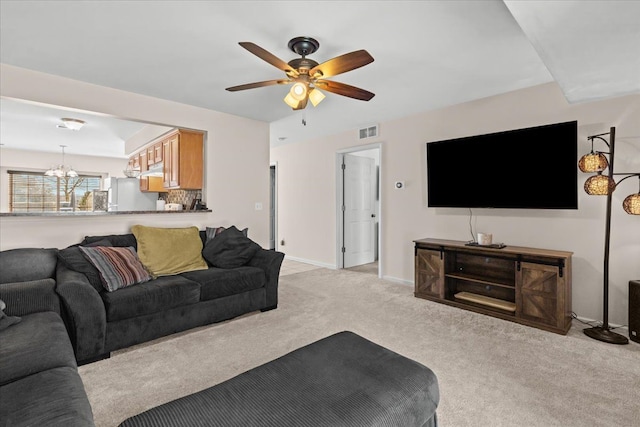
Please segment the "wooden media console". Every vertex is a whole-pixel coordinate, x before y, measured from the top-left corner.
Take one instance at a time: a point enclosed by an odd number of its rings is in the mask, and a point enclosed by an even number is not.
[[[572,317],[571,296],[571,252],[511,246],[496,248],[469,245],[462,241],[431,239],[415,240],[415,296],[561,334],[565,334],[570,330]]]

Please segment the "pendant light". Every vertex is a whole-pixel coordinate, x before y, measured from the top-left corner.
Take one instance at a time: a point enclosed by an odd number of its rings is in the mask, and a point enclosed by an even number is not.
[[[66,167],[64,164],[65,153],[65,149],[66,145],[60,145],[62,152],[62,163],[56,167],[52,167],[44,173],[45,176],[56,177],[60,178],[65,177],[78,177],[78,173],[71,167]]]

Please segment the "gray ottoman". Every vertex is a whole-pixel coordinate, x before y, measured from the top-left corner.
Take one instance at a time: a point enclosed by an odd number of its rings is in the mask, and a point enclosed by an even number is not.
[[[436,375],[428,368],[346,330],[308,345],[210,388],[159,406],[125,420],[119,427],[139,427],[256,426],[298,427],[317,426],[367,426],[432,427],[437,425],[436,410],[439,400],[439,389]]]

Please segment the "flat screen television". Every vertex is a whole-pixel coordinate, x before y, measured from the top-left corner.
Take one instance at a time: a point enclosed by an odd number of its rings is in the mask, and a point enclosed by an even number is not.
[[[578,209],[577,147],[577,121],[566,122],[494,133],[426,143],[428,207],[481,208],[545,209]]]

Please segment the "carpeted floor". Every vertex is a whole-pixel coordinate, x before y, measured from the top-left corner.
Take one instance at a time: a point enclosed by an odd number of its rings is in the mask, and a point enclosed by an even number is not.
[[[350,330],[431,368],[438,376],[441,394],[438,416],[441,427],[488,426],[630,427],[640,425],[640,344],[634,343],[620,347],[587,338],[581,331],[584,325],[576,322],[567,337],[412,297],[413,287],[384,281],[369,274],[318,268],[309,271],[285,275],[280,278],[279,308],[268,312],[251,314],[226,322],[195,329],[117,352],[109,359],[83,366],[79,369],[92,405],[97,427],[114,427],[128,417],[160,404],[211,386],[309,343],[339,331]]]

